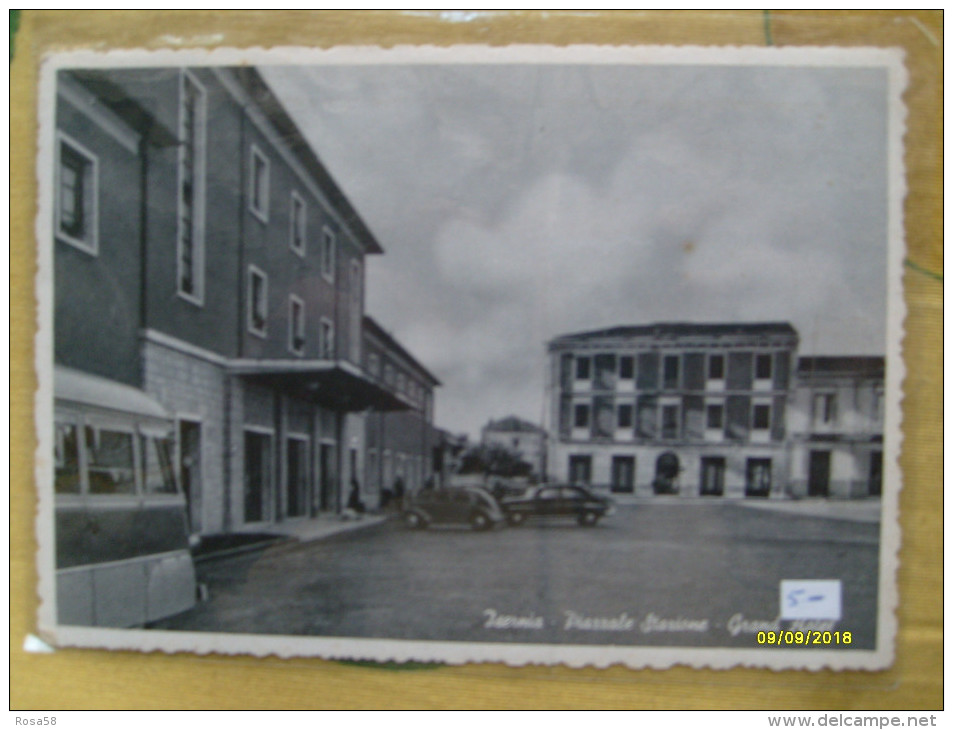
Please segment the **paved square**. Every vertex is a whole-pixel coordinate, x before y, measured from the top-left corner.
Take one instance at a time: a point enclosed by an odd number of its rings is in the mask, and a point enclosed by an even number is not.
[[[756,647],[756,630],[770,627],[779,615],[779,583],[785,579],[831,579],[843,582],[843,616],[830,630],[851,631],[853,648],[873,648],[876,626],[879,525],[868,521],[819,517],[791,510],[752,509],[740,502],[690,502],[625,504],[594,528],[583,528],[568,519],[480,533],[465,527],[408,531],[397,520],[286,550],[220,560],[199,566],[199,579],[209,586],[210,599],[188,613],[160,623],[159,629],[440,640],[638,645]]]

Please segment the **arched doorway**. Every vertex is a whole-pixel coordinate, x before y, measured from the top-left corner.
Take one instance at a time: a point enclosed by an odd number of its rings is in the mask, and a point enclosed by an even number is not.
[[[677,476],[681,470],[680,463],[677,455],[671,451],[666,451],[659,455],[656,461],[656,471],[653,486],[655,494],[675,494],[679,491],[676,482]]]

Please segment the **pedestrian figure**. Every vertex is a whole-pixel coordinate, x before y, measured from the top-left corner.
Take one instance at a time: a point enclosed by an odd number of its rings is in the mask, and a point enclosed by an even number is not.
[[[423,489],[428,491],[435,489],[435,483],[434,478],[431,474],[426,480]]]
[[[352,478],[351,483],[351,488],[347,502],[347,508],[358,516],[363,515],[366,510],[365,505],[360,497],[360,485],[356,478]]]
[[[395,480],[394,487],[394,497],[397,511],[399,512],[403,510],[404,496],[405,491],[404,484],[402,477],[398,475]]]

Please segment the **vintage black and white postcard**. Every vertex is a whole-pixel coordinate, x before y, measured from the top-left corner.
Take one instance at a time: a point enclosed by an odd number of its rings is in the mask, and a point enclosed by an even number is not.
[[[405,661],[658,667],[883,668],[891,663],[896,628],[902,324],[904,69],[901,52],[882,49],[464,46],[94,53],[51,55],[43,65],[40,96],[37,459],[41,633],[55,645]]]

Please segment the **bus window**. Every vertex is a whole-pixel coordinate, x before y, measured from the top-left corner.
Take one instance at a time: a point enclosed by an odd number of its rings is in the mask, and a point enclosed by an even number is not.
[[[77,426],[72,423],[56,423],[55,428],[55,492],[59,494],[80,494],[80,485],[77,434]]]
[[[86,444],[88,464],[89,494],[134,494],[136,490],[135,486],[133,434],[129,432],[86,426]]]
[[[147,435],[140,435],[141,450],[143,461],[143,476],[142,480],[145,494],[170,494],[176,492],[176,487],[170,454],[172,450],[170,439]]]

